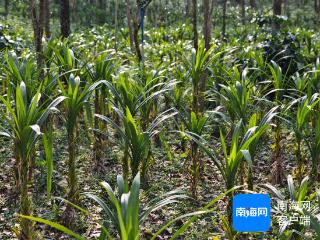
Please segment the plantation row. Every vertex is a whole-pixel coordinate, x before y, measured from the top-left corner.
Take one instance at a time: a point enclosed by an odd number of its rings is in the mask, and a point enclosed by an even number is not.
[[[258,33],[248,40],[244,37],[225,42],[217,40],[210,49],[205,49],[201,40],[198,49],[192,49],[182,28],[171,28],[169,33],[161,30],[147,33],[152,46],[145,45],[145,64],[138,62],[129,52],[125,41],[119,43],[118,51],[113,50],[108,36],[103,37],[104,28],[98,28],[85,35],[75,34],[68,40],[54,39],[47,41],[43,53],[43,68],[37,67],[34,53],[27,51],[8,51],[1,53],[3,60],[1,64],[1,134],[4,144],[11,146],[10,156],[14,157],[14,188],[20,199],[18,220],[20,224],[18,235],[20,239],[33,239],[40,233],[33,221],[45,223],[78,239],[88,239],[88,236],[80,235],[73,223],[79,212],[92,218],[99,226],[99,239],[137,239],[142,236],[141,229],[151,213],[168,205],[176,206],[182,203],[199,199],[199,188],[205,183],[204,175],[216,175],[224,183],[208,182],[222,189],[205,205],[179,215],[174,219],[158,226],[148,239],[155,239],[165,233],[169,227],[174,226],[170,236],[172,240],[185,233],[192,223],[214,212],[221,199],[225,200],[223,216],[219,220],[228,239],[239,239],[241,235],[233,230],[231,225],[232,197],[237,193],[245,191],[269,192],[276,200],[292,199],[300,203],[308,200],[317,205],[317,193],[319,174],[320,140],[320,104],[319,100],[320,62],[318,56],[319,38],[311,32],[297,29],[294,33],[283,32],[272,36],[266,33]],[[84,146],[92,151],[91,157],[85,160],[93,172],[102,171],[107,176],[109,170],[103,168],[106,155],[113,151],[114,144],[119,148],[117,165],[120,169],[115,191],[107,182],[100,183],[104,193],[88,193],[81,188],[82,180],[78,159],[81,132],[85,132],[89,142]],[[189,187],[186,191],[172,189],[166,194],[157,194],[154,200],[141,202],[140,191],[152,188],[156,183],[157,165],[160,160],[157,153],[158,149],[173,165],[177,156],[180,152],[185,161],[182,172]],[[52,195],[62,197],[67,206],[61,218],[48,220],[37,218],[38,206],[34,204],[34,187],[37,183],[37,159],[45,157],[46,191],[48,200],[56,199]],[[320,237],[319,224],[316,217],[318,209],[309,212],[298,211],[299,216],[310,216],[311,228],[298,223],[280,228],[275,221],[269,234],[281,238],[303,239],[310,236],[316,239]],[[67,184],[66,193],[55,190],[55,170],[62,160],[54,158],[57,151],[55,140],[61,128],[66,136],[67,157],[65,163]],[[260,181],[257,168],[258,155],[267,148],[272,152],[264,164],[268,166],[273,185]],[[84,196],[104,211],[98,217],[83,206]],[[291,172],[285,171],[284,154],[289,144],[293,144],[289,161],[294,166]],[[286,180],[287,174],[288,192],[279,188]],[[286,135],[293,134],[292,142],[288,142]],[[298,212],[293,210],[285,214],[292,216]]]

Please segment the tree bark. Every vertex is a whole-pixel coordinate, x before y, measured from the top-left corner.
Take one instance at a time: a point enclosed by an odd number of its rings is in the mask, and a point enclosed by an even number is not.
[[[142,56],[139,44],[138,34],[139,32],[139,25],[138,21],[140,21],[136,19],[136,20],[133,21],[134,30],[133,33],[133,37],[135,48],[135,52],[140,63],[142,60]]]
[[[143,8],[144,8],[145,11],[147,7],[151,2],[152,0],[143,1],[139,0],[137,0],[137,13],[135,18],[132,18],[133,30],[133,40],[137,57],[140,63],[143,59],[139,43],[138,35],[140,27],[141,22],[140,15],[140,9]]]
[[[274,17],[281,15],[282,11],[282,0],[274,0],[273,5],[273,13]],[[280,25],[276,18],[273,24],[273,29],[277,31],[280,30]]]
[[[133,33],[132,16],[131,11],[130,0],[126,0],[126,13],[128,28],[129,32],[130,48],[133,53],[134,51],[134,42]]]
[[[226,14],[227,4],[227,0],[224,0],[223,3],[223,12],[222,27],[222,37],[225,38],[226,34]]]
[[[204,25],[203,27],[205,47],[208,50],[210,48],[211,32],[212,24],[211,17],[211,13],[210,0],[203,0],[204,19]]]
[[[42,41],[43,34],[44,18],[44,0],[40,0],[39,5],[39,9],[37,13],[37,5],[35,0],[30,0],[30,6],[32,23],[34,34],[34,39],[35,47],[37,55],[37,66],[40,70],[43,64]]]
[[[205,46],[207,52],[210,48],[211,36],[212,22],[212,18],[213,0],[210,7],[210,0],[203,0],[204,21],[203,29]],[[200,85],[199,88],[200,88],[199,95],[199,104],[198,108],[200,113],[201,113],[201,115],[204,110],[205,102],[205,94],[208,76],[208,72],[206,70],[201,77]],[[199,168],[200,174],[203,170],[203,165],[201,160],[200,159],[201,164],[200,165],[200,170]]]
[[[320,4],[319,0],[314,0],[314,8],[316,13],[319,14],[320,10]]]
[[[7,18],[9,11],[9,0],[5,0],[4,3],[5,15]]]
[[[105,8],[106,10],[105,0],[99,0],[98,2],[99,8],[98,23],[100,24],[104,24],[105,22]]]
[[[245,0],[241,0],[241,11],[242,19],[242,23],[244,26],[246,22],[245,19],[246,15],[245,17]]]
[[[197,21],[197,0],[192,0],[192,17],[193,29],[194,37],[193,42],[194,40],[194,47],[197,51],[198,49],[198,38]]]
[[[190,10],[191,0],[187,0],[186,2],[186,6],[185,15],[187,19],[190,15]]]
[[[70,8],[69,4],[69,0],[60,0],[60,21],[61,35],[63,38],[67,38],[69,36],[70,32],[70,12],[69,8]]]
[[[47,40],[49,37],[50,39],[51,34],[50,27],[50,8],[49,4],[50,4],[49,0],[44,0],[44,11],[45,17],[44,15],[45,21],[45,32]]]
[[[256,8],[256,1],[254,0],[250,0],[250,5],[252,8]]]
[[[119,3],[118,0],[115,0],[115,48],[116,52],[118,48],[118,7]]]

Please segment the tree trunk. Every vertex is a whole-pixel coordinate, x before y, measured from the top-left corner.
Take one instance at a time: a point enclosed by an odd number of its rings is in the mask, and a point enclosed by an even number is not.
[[[274,0],[273,5],[273,13],[274,17],[281,15],[282,11],[282,0]],[[280,30],[280,25],[278,20],[274,18],[273,29],[277,31]]]
[[[43,34],[44,16],[44,0],[40,0],[39,5],[39,10],[37,13],[37,5],[35,0],[30,0],[30,4],[31,16],[34,34],[34,39],[35,47],[37,55],[37,66],[40,70],[43,64],[42,41]]]
[[[104,24],[105,23],[105,19],[106,7],[105,0],[99,0],[99,12],[98,21],[100,24]]]
[[[44,13],[45,25],[44,23],[46,38],[49,39],[51,35],[50,26],[50,9],[49,4],[50,4],[49,0],[44,0]]]
[[[135,48],[136,54],[138,58],[138,59],[140,63],[143,59],[143,55],[142,55],[139,43],[138,34],[140,28],[141,20],[140,14],[140,10],[142,7],[145,11],[147,7],[151,2],[152,0],[143,1],[141,0],[137,0],[137,13],[135,18],[132,18],[133,26],[133,37]]]
[[[198,39],[197,22],[197,0],[192,0],[192,20],[193,26],[194,40],[193,38],[194,42],[194,47],[197,51],[198,49]]]
[[[204,19],[204,30],[203,28],[204,36],[205,48],[208,50],[210,48],[211,32],[212,24],[211,17],[211,13],[210,0],[203,0]]]
[[[227,4],[227,0],[224,0],[223,3],[223,10],[222,25],[222,37],[225,38],[226,34],[226,14]]]
[[[140,48],[139,43],[138,35],[139,29],[139,25],[137,21],[134,21],[134,27],[133,36],[135,48],[135,51],[139,61],[140,62],[142,61],[142,57]]]
[[[241,0],[241,10],[242,20],[242,24],[245,25],[245,21],[246,23],[245,18],[245,0]]]
[[[130,0],[126,0],[126,13],[128,28],[129,32],[130,44],[131,51],[134,52],[134,40],[133,33],[132,16],[131,11]]]
[[[210,0],[203,0],[204,21],[203,29],[205,46],[207,52],[210,48],[211,36],[212,22],[212,14],[213,4],[213,0],[210,7]],[[205,102],[205,94],[208,76],[208,72],[206,70],[201,78],[200,84],[199,101],[199,106],[198,108],[201,115],[204,110]],[[202,170],[203,164],[199,164],[200,165],[200,169],[199,170],[201,174],[203,170],[203,168]]]
[[[7,18],[9,11],[9,0],[5,0],[4,3],[5,15]]]
[[[118,4],[119,4],[118,0],[115,0],[115,48],[116,52],[118,48]]]
[[[250,5],[252,8],[256,8],[256,1],[254,0],[250,0]]]
[[[191,0],[187,0],[186,2],[186,6],[185,15],[187,19],[190,15],[190,10]]]
[[[61,35],[63,38],[67,38],[69,36],[70,32],[70,17],[69,4],[69,0],[60,0],[60,19]]]
[[[320,4],[319,0],[314,0],[314,5],[315,11],[318,15],[320,11]]]

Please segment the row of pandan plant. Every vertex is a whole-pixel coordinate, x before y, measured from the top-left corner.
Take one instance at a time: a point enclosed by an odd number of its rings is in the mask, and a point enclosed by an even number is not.
[[[20,57],[10,52],[6,53],[1,68],[3,73],[2,83],[1,135],[11,140],[15,164],[14,169],[17,192],[20,196],[20,229],[18,233],[20,239],[33,239],[35,235],[33,220],[45,223],[80,239],[85,238],[59,224],[34,217],[31,188],[34,180],[35,161],[39,150],[45,154],[47,170],[47,195],[50,200],[53,183],[54,134],[62,117],[66,132],[68,156],[66,161],[68,190],[64,201],[68,204],[62,221],[65,226],[71,226],[73,213],[76,209],[94,218],[89,212],[81,207],[77,157],[78,137],[81,126],[90,132],[93,152],[92,164],[96,170],[100,169],[103,154],[111,150],[111,145],[117,144],[122,152],[120,161],[122,176],[117,179],[119,197],[106,182],[102,183],[111,203],[94,194],[84,193],[102,207],[114,224],[120,239],[138,239],[140,226],[151,211],[187,198],[177,190],[162,196],[159,202],[153,201],[145,208],[139,207],[140,181],[145,189],[154,184],[151,172],[155,160],[153,152],[160,141],[169,153],[171,148],[164,143],[164,134],[179,137],[179,143],[186,154],[186,164],[191,196],[197,199],[201,176],[207,169],[205,159],[211,162],[217,169],[224,182],[224,193],[227,197],[225,225],[229,237],[237,238],[237,234],[230,229],[232,198],[239,188],[254,191],[260,186],[255,180],[255,160],[263,143],[267,142],[267,135],[272,136],[272,172],[274,184],[283,184],[283,165],[284,133],[293,131],[295,138],[294,148],[295,166],[294,177],[303,182],[299,202],[309,194],[312,188],[306,190],[304,177],[309,174],[311,185],[315,186],[318,179],[320,134],[318,85],[319,81],[319,59],[307,64],[293,73],[291,65],[297,66],[292,58],[286,67],[278,56],[263,56],[263,51],[248,51],[245,55],[238,49],[218,44],[207,50],[201,45],[186,54],[170,60],[153,64],[152,59],[141,65],[124,53],[104,52],[87,56],[71,48],[67,43],[52,39],[47,45],[44,51],[45,64],[38,70],[32,58]],[[155,238],[176,221],[183,218],[190,218],[171,238],[176,238],[201,215],[214,211],[213,206],[220,197],[198,211],[181,216],[165,224],[152,238]],[[104,222],[98,221],[102,228],[100,239],[113,238]],[[284,229],[281,234],[293,230],[292,234],[303,236],[305,230],[300,226],[296,229]],[[292,195],[292,181],[290,177],[289,189]],[[312,56],[310,48],[305,54]],[[230,61],[234,56],[239,62]],[[248,64],[240,64],[245,58]],[[274,193],[276,189],[268,185]]]

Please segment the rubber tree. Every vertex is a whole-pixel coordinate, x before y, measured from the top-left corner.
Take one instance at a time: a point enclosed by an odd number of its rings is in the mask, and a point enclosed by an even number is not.
[[[133,46],[136,55],[139,61],[140,62],[141,62],[143,58],[140,47],[138,36],[139,30],[141,26],[141,17],[140,10],[142,9],[146,10],[146,9],[151,2],[153,0],[137,0],[136,3],[136,14],[132,14],[132,10],[130,2],[130,0],[126,0],[126,13],[129,31],[130,42],[130,46],[133,50]]]
[[[190,15],[191,1],[192,0],[186,0],[185,15],[187,19]]]
[[[222,24],[222,37],[224,38],[226,35],[226,18],[227,4],[227,0],[223,0],[223,9]]]
[[[241,0],[241,13],[242,19],[242,23],[244,26],[246,21],[245,20],[245,3],[246,5],[245,0]]]
[[[60,24],[61,36],[65,38],[66,38],[69,36],[70,32],[70,9],[69,0],[60,0]]]
[[[198,50],[198,38],[197,21],[197,17],[198,13],[197,8],[197,0],[192,0],[192,17],[193,33],[193,45],[194,49]]]
[[[44,0],[44,25],[46,38],[50,38],[51,34],[50,25],[50,1],[48,0]]]
[[[273,29],[276,31],[280,30],[280,24],[276,18],[276,16],[278,16],[282,14],[282,0],[274,0],[273,3],[273,14],[275,18],[273,24]]]
[[[132,16],[130,0],[126,0],[126,13],[128,28],[129,32],[130,48],[132,52],[134,52],[134,48],[133,33],[133,29]]]
[[[250,0],[250,5],[252,8],[256,8],[256,1],[254,0]]]
[[[5,0],[4,3],[5,15],[7,18],[9,11],[9,0]]]
[[[211,0],[203,0],[203,11],[204,15],[203,32],[204,41],[205,47],[205,51],[208,51],[210,48],[212,25],[212,13],[214,4],[214,0],[210,1]],[[202,73],[199,89],[200,90],[199,95],[199,111],[203,113],[204,107],[204,103],[205,99],[204,94],[206,90],[207,81],[208,77],[208,72],[207,70]]]
[[[37,65],[40,69],[43,64],[43,59],[42,55],[43,50],[42,41],[44,25],[45,0],[41,0],[39,1],[39,5],[37,5],[36,0],[30,0],[31,19],[34,33],[34,40],[35,48],[37,55]]]
[[[314,0],[314,8],[316,13],[319,14],[320,10],[320,1],[318,0]]]

